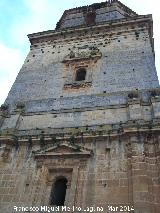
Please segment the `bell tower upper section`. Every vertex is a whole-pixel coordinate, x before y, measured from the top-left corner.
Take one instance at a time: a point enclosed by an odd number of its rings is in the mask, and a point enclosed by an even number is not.
[[[154,56],[153,28],[152,15],[139,15],[121,3],[120,1],[114,0],[82,7],[66,10],[57,24],[56,29],[32,34],[28,35],[31,44],[30,51],[17,77],[7,98],[6,103],[10,105],[13,109],[17,102],[24,102],[31,109],[34,105],[35,110],[44,110],[64,108],[85,107],[86,103],[92,105],[92,100],[94,96],[103,99],[102,96],[113,96],[118,93],[121,100],[122,93],[134,90],[146,90],[153,89],[159,86],[155,65]],[[80,99],[85,99],[84,103],[79,103]],[[46,107],[42,107],[43,103],[47,103]],[[101,105],[107,104],[101,100]]]
[[[62,16],[59,22],[57,23],[56,30],[60,30],[64,29],[82,27],[88,26],[92,26],[118,20],[119,19],[138,16],[137,15],[134,11],[133,11],[124,5],[120,2],[116,0],[113,0],[104,2],[100,3],[96,3],[88,6],[83,6],[83,7],[66,10]]]

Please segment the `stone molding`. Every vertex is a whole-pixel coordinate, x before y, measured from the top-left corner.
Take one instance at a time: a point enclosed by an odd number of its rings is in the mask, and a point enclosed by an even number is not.
[[[73,29],[69,29],[60,31],[51,30],[37,33],[29,34],[28,37],[30,41],[31,45],[36,45],[34,44],[41,43],[47,41],[52,41],[54,37],[54,39],[60,39],[60,38],[64,40],[64,36],[67,35],[70,37],[72,33],[72,36],[77,33],[81,33],[82,32],[87,31],[87,33],[91,33],[94,30],[96,30],[107,29],[109,28],[111,31],[111,27],[116,27],[120,25],[127,25],[144,22],[144,23],[148,22],[150,25],[152,21],[152,15],[140,15],[136,17],[136,21],[135,18],[135,17],[126,18],[122,19],[117,19],[119,20],[112,21],[112,25],[110,22],[106,23],[101,23],[98,25],[97,25],[90,27],[86,27],[84,26],[80,28],[79,27],[74,29],[74,32]],[[153,34],[152,29],[153,28],[149,28],[151,38]],[[77,37],[76,38],[77,40]]]
[[[78,156],[85,157],[91,156],[92,152],[92,150],[90,150],[81,146],[77,145],[72,145],[68,144],[65,140],[65,142],[60,143],[45,149],[39,150],[34,152],[34,155],[36,159],[45,157],[46,158],[62,157],[69,157],[74,156],[74,157]]]

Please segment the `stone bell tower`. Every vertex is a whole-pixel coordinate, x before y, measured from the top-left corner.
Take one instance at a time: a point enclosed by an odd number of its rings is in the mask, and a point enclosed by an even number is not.
[[[57,24],[56,29],[28,35],[31,44],[29,53],[0,111],[0,213],[7,213],[16,212],[15,207],[19,208],[20,212],[24,212],[22,207],[26,207],[25,211],[30,212],[34,210],[41,212],[46,212],[45,205],[49,208],[59,206],[69,208],[81,208],[79,212],[85,212],[87,207],[94,207],[94,212],[99,212],[99,208],[105,212],[123,212],[146,213],[159,213],[160,205],[160,91],[155,65],[154,56],[153,24],[151,15],[139,15],[117,0],[113,0],[72,9],[65,11]]]

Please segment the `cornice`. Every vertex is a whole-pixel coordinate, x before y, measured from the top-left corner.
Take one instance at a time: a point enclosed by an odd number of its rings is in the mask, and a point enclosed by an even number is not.
[[[16,133],[10,133],[8,129],[8,133],[4,132],[2,132],[0,138],[0,142],[5,143],[11,144],[15,144],[15,137],[20,144],[27,143],[28,143],[30,137],[32,137],[32,143],[35,144],[38,142],[40,142],[42,133],[43,131],[44,140],[45,140],[47,144],[52,142],[53,135],[54,136],[55,136],[57,141],[70,141],[71,136],[74,136],[76,140],[80,141],[82,138],[82,134],[84,139],[103,138],[110,136],[108,137],[116,137],[120,135],[128,135],[137,133],[137,131],[142,134],[152,133],[155,134],[160,133],[160,118],[156,118],[158,119],[153,119],[149,121],[143,120],[144,119],[136,120],[128,120],[127,122],[123,123],[105,124],[89,126],[76,127],[52,129],[43,129],[19,130],[14,132]]]
[[[50,30],[36,33],[30,34],[28,36],[29,39],[32,46],[33,45],[39,43],[46,40],[46,41],[50,39],[53,40],[58,38],[58,39],[62,37],[64,40],[64,36],[67,35],[72,35],[83,32],[90,32],[95,30],[111,28],[112,27],[116,27],[121,25],[125,25],[134,24],[142,22],[147,22],[151,23],[151,25],[150,30],[152,31],[152,15],[150,14],[148,15],[140,15],[133,17],[125,18],[107,22],[103,22],[97,25],[95,25],[91,27],[84,26],[72,28],[70,28],[62,30]],[[154,32],[150,32],[151,35],[153,35],[153,33]]]

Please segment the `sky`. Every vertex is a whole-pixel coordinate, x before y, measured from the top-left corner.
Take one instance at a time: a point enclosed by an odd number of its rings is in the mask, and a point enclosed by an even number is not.
[[[29,51],[30,45],[27,36],[27,34],[49,30],[55,29],[56,24],[59,20],[64,11],[64,10],[80,6],[89,5],[93,3],[104,2],[103,0],[37,0],[0,0],[0,105],[3,104],[11,87],[14,82],[19,71]],[[121,2],[136,12],[141,15],[149,14],[153,14],[154,32],[155,46],[156,62],[156,66],[158,74],[160,80],[160,13],[159,8],[160,5],[159,0],[121,0]]]

